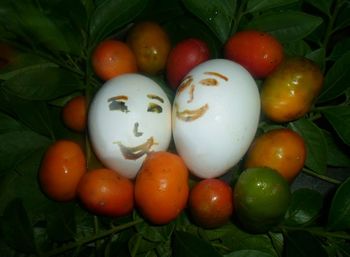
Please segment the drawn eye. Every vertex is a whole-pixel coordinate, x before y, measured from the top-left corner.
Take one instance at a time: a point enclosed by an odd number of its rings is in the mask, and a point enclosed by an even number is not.
[[[121,111],[127,113],[129,112],[128,108],[125,102],[117,99],[113,97],[114,98],[110,98],[109,97],[108,102],[110,102],[109,106],[109,110],[114,111]]]
[[[162,107],[160,105],[153,103],[149,103],[147,110],[147,112],[152,112],[161,113],[162,111]]]

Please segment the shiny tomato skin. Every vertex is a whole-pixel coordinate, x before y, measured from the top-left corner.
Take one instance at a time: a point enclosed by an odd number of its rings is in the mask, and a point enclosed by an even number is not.
[[[264,78],[270,74],[280,64],[284,57],[283,47],[277,39],[271,35],[265,32],[253,30],[248,30],[246,31],[241,31],[234,34],[229,38],[224,47],[224,56],[228,59],[237,62],[247,69],[255,78]]]
[[[197,224],[205,228],[216,228],[221,226],[228,222],[232,215],[233,211],[233,194],[232,189],[229,184],[224,181],[217,178],[211,178],[202,180],[193,186],[190,192],[189,201],[189,207],[192,217]]]
[[[154,75],[159,73],[165,69],[166,64],[169,52],[171,48],[171,43],[168,35],[166,31],[162,26],[155,22],[148,21],[144,21],[135,24],[130,30],[127,36],[126,42],[130,47],[135,54],[139,71],[149,74]]]
[[[170,52],[168,58],[166,69],[166,73],[167,79],[170,85],[173,89],[177,88],[182,80],[186,75],[189,71],[199,64],[209,59],[210,57],[210,50],[206,42],[200,39],[194,38],[189,38],[181,41],[174,46]]]
[[[312,61],[304,57],[293,57],[287,58],[278,66],[276,70],[265,79],[261,89],[261,105],[263,113],[271,120],[279,123],[292,121],[302,117],[309,112],[313,104],[323,85],[323,75],[319,67]]]

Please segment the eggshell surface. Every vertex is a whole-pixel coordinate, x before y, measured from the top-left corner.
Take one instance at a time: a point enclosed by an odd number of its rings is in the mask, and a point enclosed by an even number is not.
[[[223,59],[212,59],[197,66],[186,75],[178,89],[174,100],[172,117],[173,135],[174,141],[177,151],[193,174],[201,178],[212,178],[221,176],[241,160],[252,142],[258,126],[260,114],[260,98],[258,88],[255,81],[248,71],[238,64],[232,61]]]
[[[166,150],[169,145],[171,137],[171,105],[167,96],[158,84],[144,75],[132,73],[119,76],[107,81],[99,90],[94,97],[89,108],[88,119],[88,124],[89,134],[93,149],[96,155],[105,166],[116,171],[120,174],[131,179],[135,178],[148,152]]]

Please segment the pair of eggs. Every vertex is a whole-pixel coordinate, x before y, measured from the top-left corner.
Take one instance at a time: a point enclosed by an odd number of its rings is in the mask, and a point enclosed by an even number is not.
[[[117,171],[122,175],[131,179],[135,178],[148,152],[167,150],[172,137],[177,151],[191,172],[199,178],[212,178],[221,176],[241,160],[248,149],[256,133],[260,114],[260,100],[258,88],[253,78],[243,67],[236,63],[225,59],[213,59],[200,64],[190,71],[179,86],[172,105],[163,90],[155,81],[141,74],[127,74],[119,76],[106,82],[94,96],[89,110],[88,123],[89,134],[94,151],[102,163],[107,167]]]

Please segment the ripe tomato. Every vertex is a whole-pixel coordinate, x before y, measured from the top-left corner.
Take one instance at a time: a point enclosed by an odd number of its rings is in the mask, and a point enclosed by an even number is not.
[[[275,170],[268,168],[250,168],[241,173],[234,187],[234,194],[235,212],[241,225],[250,232],[257,233],[263,233],[268,231],[272,227],[278,224],[283,218],[286,211],[289,205],[291,197],[291,193],[289,183]]]
[[[130,47],[135,54],[139,71],[154,75],[162,71],[165,67],[168,55],[171,48],[170,40],[166,31],[157,23],[148,21],[138,23],[132,27],[127,36],[126,42]]]
[[[305,115],[310,109],[316,97],[320,91],[323,83],[323,74],[317,65],[311,61],[303,57],[293,57],[285,60],[264,82],[261,91],[261,96],[262,110],[268,118],[276,122],[288,122],[299,118]]]
[[[170,51],[167,63],[166,70],[167,79],[172,88],[176,89],[179,85],[181,81],[186,75],[192,69],[199,64],[209,59],[210,57],[210,51],[206,43],[199,39],[194,38],[190,38],[184,40],[180,42]]]
[[[299,174],[303,167],[306,159],[306,146],[302,137],[297,133],[292,130],[285,128],[271,130],[261,135],[254,140],[246,156],[245,165],[247,168],[256,167],[269,167],[278,171],[283,177],[289,181],[291,181]]]
[[[205,179],[194,185],[190,192],[189,201],[189,209],[192,216],[195,222],[199,225],[205,228],[215,228],[223,225],[228,222],[233,212],[233,200],[232,189],[229,184],[222,180],[215,178],[211,179]]]
[[[73,200],[76,196],[76,189],[81,177],[86,173],[86,158],[80,146],[76,142],[65,140],[59,140],[50,146],[46,152],[43,158],[39,172],[39,181],[42,189],[47,196],[57,201],[66,201]]]
[[[241,31],[231,36],[226,43],[224,47],[224,56],[228,59],[237,62],[247,69],[255,78],[264,78],[272,72],[281,62],[283,58],[283,48],[279,41],[271,35],[260,31],[250,30],[248,31]]]
[[[123,216],[131,213],[134,205],[134,199],[133,195],[134,191],[134,186],[132,181],[120,175],[115,171],[108,169],[102,168],[90,171],[85,174],[78,185],[77,192],[80,200],[85,208],[95,214],[116,217]]]
[[[168,223],[176,218],[186,206],[189,193],[189,189],[188,180],[189,172],[182,159],[178,155],[168,152],[160,151],[150,153],[146,158],[136,178],[135,185],[135,201],[137,206],[145,218],[155,224],[164,224]]]
[[[103,80],[108,80],[121,74],[137,72],[137,67],[136,58],[134,54],[127,44],[121,41],[115,40],[105,40],[100,43],[94,50],[91,57],[93,69],[97,76]]]
[[[84,131],[86,127],[87,111],[87,105],[85,96],[77,96],[73,98],[63,107],[62,114],[62,118],[65,125],[69,128],[77,132],[82,132]]]

